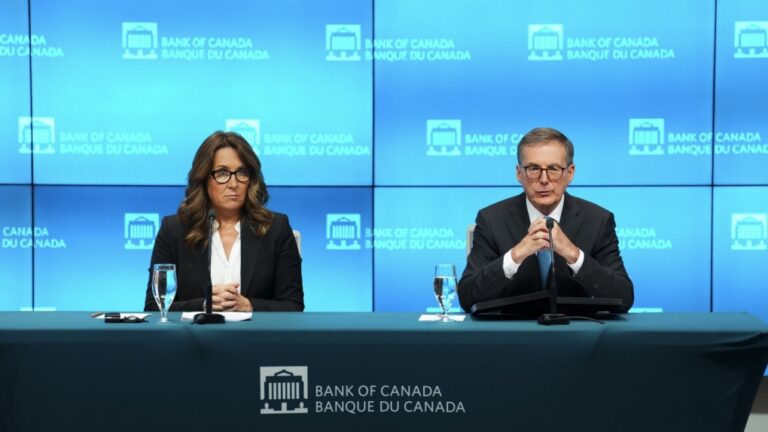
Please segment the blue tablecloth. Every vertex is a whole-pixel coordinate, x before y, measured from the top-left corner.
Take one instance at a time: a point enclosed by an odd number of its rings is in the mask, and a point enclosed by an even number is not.
[[[171,313],[172,323],[160,324],[155,315],[145,324],[107,324],[82,312],[0,313],[0,431],[153,430],[164,431],[245,430],[474,430],[482,428],[521,431],[687,431],[742,431],[768,359],[768,326],[750,314],[634,314],[603,324],[575,322],[568,326],[546,327],[523,321],[418,322],[418,314],[360,313],[255,313],[251,321],[214,326],[194,326]]]

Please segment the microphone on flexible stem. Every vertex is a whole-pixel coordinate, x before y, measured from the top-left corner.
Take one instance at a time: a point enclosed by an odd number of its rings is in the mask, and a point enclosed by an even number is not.
[[[216,314],[212,313],[212,282],[210,278],[211,271],[212,249],[211,249],[213,233],[213,223],[216,216],[216,212],[214,209],[210,209],[207,214],[208,224],[207,260],[208,268],[208,282],[206,290],[205,312],[194,315],[193,323],[198,324],[221,324],[225,322],[224,316],[220,314]]]
[[[561,325],[570,323],[569,317],[563,314],[557,312],[557,287],[555,275],[555,269],[554,246],[552,234],[552,230],[554,226],[555,221],[553,218],[546,216],[546,226],[548,230],[549,240],[550,245],[549,250],[551,259],[549,276],[548,280],[549,284],[549,293],[550,309],[549,313],[543,314],[538,318],[538,323],[545,325]]]

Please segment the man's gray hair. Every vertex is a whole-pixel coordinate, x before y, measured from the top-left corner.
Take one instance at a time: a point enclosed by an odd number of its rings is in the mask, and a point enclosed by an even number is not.
[[[517,154],[518,164],[522,165],[522,151],[525,146],[533,146],[541,143],[553,141],[560,143],[565,147],[567,156],[567,164],[569,165],[573,164],[574,152],[574,147],[571,141],[561,132],[552,128],[539,127],[531,130],[519,141],[517,148]]]

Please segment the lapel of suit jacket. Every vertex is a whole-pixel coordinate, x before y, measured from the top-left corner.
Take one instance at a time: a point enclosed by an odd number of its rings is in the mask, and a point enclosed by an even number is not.
[[[198,281],[200,285],[200,291],[205,297],[207,287],[211,282],[210,270],[208,264],[208,248],[203,248],[202,251],[197,250],[189,252],[192,257],[192,260]]]
[[[577,241],[578,241],[577,236],[579,234],[580,228],[583,222],[583,215],[582,215],[578,205],[571,195],[566,193],[563,210],[559,224],[563,232],[573,244],[578,246]],[[558,255],[556,255],[556,267],[561,274],[566,270],[567,266],[565,259]]]
[[[566,193],[564,198],[565,200],[562,214],[559,223],[560,227],[567,237],[575,244],[576,236],[583,221],[583,217],[579,208],[573,197]]]
[[[257,264],[263,242],[263,238],[256,235],[254,231],[249,227],[247,223],[241,223],[241,295],[246,296],[251,285],[253,274]]]
[[[523,193],[512,199],[508,212],[510,216],[507,220],[507,228],[512,238],[512,245],[519,243],[526,234],[530,223],[528,212],[526,206],[525,194]]]

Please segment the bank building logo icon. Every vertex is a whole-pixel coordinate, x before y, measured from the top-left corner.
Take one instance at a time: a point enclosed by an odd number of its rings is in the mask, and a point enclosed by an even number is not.
[[[55,153],[55,119],[51,117],[18,117],[18,129],[19,153],[26,154],[51,154]]]
[[[361,217],[360,214],[327,214],[326,223],[326,233],[328,242],[326,246],[327,250],[360,250]]]
[[[153,60],[158,58],[157,52],[158,50],[158,26],[156,22],[122,22],[122,37],[123,59],[140,60]]]
[[[768,214],[764,213],[733,213],[731,216],[731,250],[758,250],[763,251],[768,250]]]
[[[664,131],[665,123],[664,119],[629,119],[629,146],[630,144],[629,154],[634,156],[641,155],[664,155]]]
[[[361,25],[356,25],[330,24],[326,26],[326,49],[327,53],[326,60],[331,61],[361,61],[360,53],[361,47]]]
[[[460,156],[461,152],[460,148],[461,144],[461,120],[455,119],[451,120],[427,119],[427,156]]]
[[[153,249],[155,238],[159,228],[159,213],[125,213],[124,218],[124,230],[125,244],[124,246],[126,250],[140,250]]]
[[[225,131],[235,132],[239,134],[249,142],[254,149],[261,144],[261,138],[260,119],[227,119],[225,122]]]
[[[738,59],[755,58],[768,58],[768,21],[736,21],[734,28],[734,46],[735,48],[734,57]]]
[[[563,60],[564,40],[562,24],[532,24],[528,26],[528,48],[529,52],[528,61],[556,61]]]
[[[308,366],[278,366],[276,367],[260,367],[260,414],[308,414]]]

